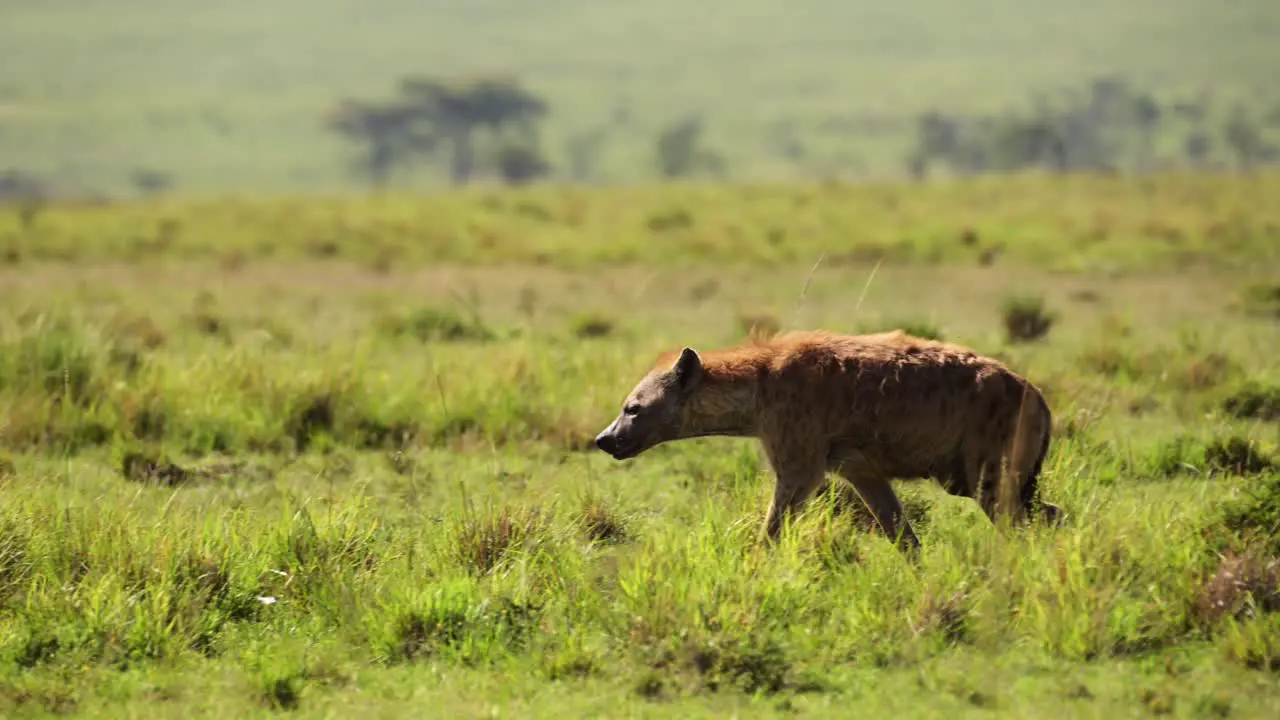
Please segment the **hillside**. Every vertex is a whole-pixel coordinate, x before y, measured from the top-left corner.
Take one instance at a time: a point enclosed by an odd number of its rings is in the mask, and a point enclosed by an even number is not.
[[[1032,93],[1077,90],[1102,75],[1117,74],[1168,101],[1213,95],[1215,112],[1244,97],[1263,116],[1280,103],[1273,93],[1280,6],[1268,0],[1247,0],[1213,7],[1191,0],[1063,3],[978,0],[960,6],[939,0],[764,3],[760,0],[634,3],[551,0],[533,4],[488,0],[461,2],[286,0],[269,5],[240,0],[211,4],[129,0],[89,3],[49,0],[0,8],[0,168],[36,173],[66,191],[120,194],[151,180],[177,192],[332,191],[358,187],[347,171],[350,150],[324,129],[320,118],[342,98],[385,96],[403,75],[509,73],[550,103],[542,143],[559,179],[626,183],[653,178],[653,140],[663,127],[689,114],[703,117],[707,144],[724,157],[728,174],[735,179],[783,179],[795,176],[901,174],[916,115],[933,108],[956,113],[991,113],[1028,105]],[[402,181],[419,187],[443,181],[443,172],[433,166]],[[1175,151],[1182,137],[1169,135],[1160,147]]]

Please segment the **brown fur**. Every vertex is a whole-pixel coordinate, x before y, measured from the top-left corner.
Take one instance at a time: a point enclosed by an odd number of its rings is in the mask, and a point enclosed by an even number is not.
[[[1005,513],[1016,521],[1025,519],[1035,508],[1039,474],[1050,440],[1051,414],[1038,388],[995,360],[956,345],[913,337],[900,331],[854,336],[815,331],[752,339],[742,346],[699,354],[690,349],[660,354],[653,368],[629,396],[623,413],[597,438],[597,446],[619,459],[633,457],[661,442],[712,435],[759,438],[776,476],[775,492],[766,523],[766,535],[776,539],[786,515],[799,510],[832,471],[848,482],[876,517],[885,532],[914,547],[918,544],[889,480],[933,477],[951,494],[975,498],[991,519]],[[1043,503],[1045,515],[1056,519],[1059,509]]]

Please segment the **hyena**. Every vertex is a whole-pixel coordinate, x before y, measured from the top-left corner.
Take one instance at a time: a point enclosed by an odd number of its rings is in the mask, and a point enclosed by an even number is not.
[[[1050,441],[1052,415],[1039,389],[996,360],[956,345],[914,337],[898,331],[866,335],[843,335],[819,331],[790,333],[769,339],[753,338],[743,346],[701,353],[689,348],[663,354],[627,398],[619,416],[594,439],[597,447],[618,460],[630,459],[666,441],[711,436],[753,437],[759,439],[775,475],[774,495],[764,528],[769,540],[776,540],[786,516],[799,511],[832,472],[853,488],[888,536],[897,537],[904,547],[920,547],[889,480],[933,478],[951,494],[975,499],[992,521],[1001,513],[1020,523],[1040,511],[1051,523],[1059,517],[1058,507],[1038,501],[1038,481]]]

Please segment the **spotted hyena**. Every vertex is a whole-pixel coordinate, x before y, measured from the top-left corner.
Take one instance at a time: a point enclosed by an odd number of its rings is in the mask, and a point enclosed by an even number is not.
[[[1038,480],[1050,440],[1052,414],[1037,387],[997,361],[952,344],[922,339],[898,331],[855,336],[821,332],[796,332],[769,339],[753,339],[743,346],[702,353],[689,348],[661,354],[656,364],[628,396],[620,414],[595,440],[597,448],[622,461],[667,441],[710,436],[758,437],[777,479],[764,530],[770,539],[778,537],[785,515],[798,511],[832,471],[845,480],[865,503],[883,530],[911,547],[920,546],[889,480],[933,477],[952,495],[974,498],[993,521],[1001,512],[1020,522],[1039,509],[1051,522],[1059,516],[1058,507],[1037,501]]]

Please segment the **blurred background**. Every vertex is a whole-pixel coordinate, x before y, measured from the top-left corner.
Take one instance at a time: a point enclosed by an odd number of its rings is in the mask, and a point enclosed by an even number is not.
[[[1044,169],[1239,168],[1280,161],[1280,4],[1272,0],[1077,0],[1071,3],[1043,0],[790,0],[651,0],[642,3],[599,0],[307,0],[188,2],[169,0],[8,0],[0,10],[0,193],[6,196],[105,196],[347,192],[376,188],[427,189],[474,183],[638,183],[663,179],[760,180],[931,177]]]

